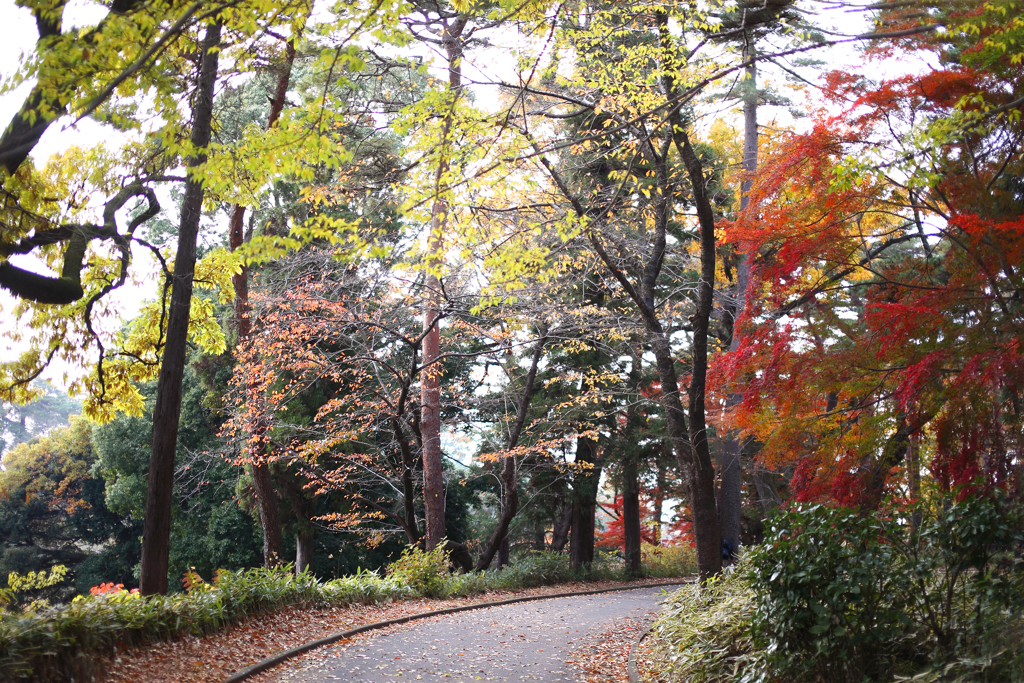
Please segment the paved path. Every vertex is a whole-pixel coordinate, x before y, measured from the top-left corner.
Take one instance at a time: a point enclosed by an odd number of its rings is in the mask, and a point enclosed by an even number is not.
[[[536,601],[472,611],[418,621],[345,645],[328,647],[306,656],[302,669],[282,672],[282,680],[307,682],[346,681],[362,683],[451,683],[483,681],[566,683],[575,680],[565,660],[576,643],[592,631],[600,630],[616,619],[654,614],[660,611],[659,602],[671,588],[654,587],[620,592]]]

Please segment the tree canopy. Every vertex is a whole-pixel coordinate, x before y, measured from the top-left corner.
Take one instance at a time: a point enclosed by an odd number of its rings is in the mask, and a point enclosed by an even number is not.
[[[17,406],[46,393],[36,379],[57,360],[69,367],[65,383],[84,411],[63,431],[6,451],[3,475],[18,495],[6,544],[80,552],[75,502],[102,478],[106,513],[125,519],[130,535],[106,530],[103,543],[127,549],[143,526],[142,593],[165,592],[191,541],[226,566],[281,563],[285,537],[296,544],[296,567],[326,571],[322,551],[341,537],[372,553],[408,542],[431,550],[445,539],[467,568],[507,563],[510,549],[570,547],[574,565],[589,562],[601,537],[638,568],[641,539],[668,542],[663,515],[675,506],[680,542],[694,543],[702,579],[718,574],[738,543],[758,538],[766,512],[784,501],[813,501],[871,509],[995,489],[1020,491],[1024,207],[1020,3],[862,3],[846,8],[863,26],[851,31],[804,2],[609,2],[374,0],[323,5],[301,0],[114,2],[94,25],[67,29],[65,2],[22,2],[37,21],[38,41],[3,86],[32,85],[0,140],[0,287],[16,299],[2,332],[29,350],[0,364],[5,439],[16,442],[49,426]],[[84,118],[108,128],[111,142],[36,159],[31,154],[48,130]],[[131,289],[146,299],[128,316],[114,291]],[[36,543],[29,531],[42,525],[58,540]],[[231,532],[246,540],[233,550],[221,541]]]

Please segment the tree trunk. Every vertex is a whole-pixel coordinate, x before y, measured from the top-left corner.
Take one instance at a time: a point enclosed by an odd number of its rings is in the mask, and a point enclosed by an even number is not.
[[[915,504],[920,502],[920,474],[919,451],[919,435],[912,436],[907,455],[907,468],[909,495],[910,498]],[[915,535],[920,527],[922,520],[922,513],[920,508],[915,508],[911,516],[911,533]]]
[[[253,488],[259,520],[263,533],[263,557],[264,567],[269,568],[276,566],[283,561],[283,539],[277,499],[268,463],[257,455],[248,466],[254,482]],[[235,291],[234,308],[234,319],[239,345],[245,343],[251,332],[251,325],[248,282],[249,269],[244,264],[232,279]],[[293,40],[288,40],[286,47],[285,61],[281,68],[268,115],[267,130],[274,128],[282,113],[296,53]],[[237,203],[233,208],[229,229],[229,245],[232,252],[241,247],[244,241],[244,219],[246,207]],[[261,400],[252,395],[250,400]]]
[[[728,430],[724,435],[722,446],[719,452],[720,487],[719,494],[719,518],[721,523],[723,540],[731,544],[734,551],[740,548],[742,496],[743,447],[737,430]],[[743,93],[744,129],[744,144],[743,169],[749,174],[756,172],[758,164],[758,136],[757,117],[758,95],[755,63],[751,63],[746,69]],[[730,314],[731,328],[729,351],[734,353],[738,348],[742,338],[735,324],[745,307],[750,273],[749,260],[746,253],[738,251],[737,275]],[[745,211],[749,202],[749,195],[752,184],[751,178],[747,177],[741,183],[740,211]],[[726,410],[734,408],[742,399],[742,393],[732,392],[727,397]],[[750,44],[744,52],[744,58],[749,60],[754,54],[754,48]]]
[[[624,551],[625,565],[630,576],[638,576],[642,573],[641,562],[641,526],[639,472],[636,458],[628,454],[623,463],[623,507]]]
[[[313,551],[314,531],[312,527],[307,524],[299,524],[296,535],[296,550],[295,569],[296,576],[307,570],[312,559]]]
[[[547,549],[546,536],[543,526],[537,525],[534,530],[534,534],[533,549],[539,552],[543,552]]]
[[[577,441],[576,462],[590,463],[594,466],[588,472],[577,474],[571,511],[570,544],[570,565],[574,570],[593,562],[594,554],[596,498],[598,490],[601,469],[597,455],[597,443],[588,438],[580,437]]]
[[[487,546],[476,565],[478,572],[488,567],[494,555],[499,549],[499,544],[504,547],[505,558],[504,563],[508,563],[508,527],[518,511],[518,470],[515,456],[510,455],[503,459],[502,483],[503,487],[502,504],[502,514]],[[547,339],[546,333],[536,343],[531,360],[531,364],[517,408],[517,418],[510,433],[507,451],[511,451],[516,448],[526,419],[529,406],[533,396],[536,376]]]
[[[166,594],[172,506],[174,466],[182,396],[182,386],[187,350],[187,340],[197,243],[204,191],[200,180],[189,179],[185,185],[174,268],[166,336],[156,394],[142,546],[140,591],[143,595]],[[217,73],[221,27],[218,22],[207,27],[202,43],[202,57],[193,107],[193,128],[190,141],[197,153],[186,160],[186,167],[193,168],[206,161],[205,148],[209,145],[212,128],[213,96]]]
[[[700,575],[703,581],[719,573],[722,565],[721,548],[722,535],[715,502],[715,473],[710,454],[706,425],[705,406],[706,381],[708,365],[708,333],[713,302],[713,290],[715,275],[715,250],[714,217],[710,202],[705,192],[703,167],[691,146],[685,131],[674,122],[674,137],[690,179],[700,224],[701,261],[701,274],[698,286],[696,311],[693,315],[692,371],[689,392],[689,433],[693,456],[693,482],[691,486],[691,509],[693,513]]]
[[[560,553],[563,551],[568,540],[571,527],[573,506],[570,504],[566,504],[560,510],[553,524],[552,539],[550,548],[551,552]]]
[[[295,473],[283,472],[279,481],[282,488],[286,493],[295,520],[296,550],[294,570],[297,575],[306,569],[311,561],[315,534],[315,528],[310,521],[314,511],[315,502]]]
[[[719,441],[718,458],[719,483],[717,499],[723,544],[728,546],[733,552],[739,549],[741,529],[742,491],[742,473],[741,444],[737,433],[730,431]]]
[[[253,482],[258,515],[263,532],[263,557],[264,567],[269,569],[283,563],[283,544],[282,531],[276,493],[272,480],[268,462],[254,461],[250,466]]]
[[[497,551],[496,560],[497,568],[500,569],[509,564],[510,544],[508,535],[506,534],[502,540]]]
[[[692,362],[689,392],[689,458],[680,460],[689,493],[697,555],[697,566],[701,581],[706,581],[722,570],[722,528],[718,521],[718,507],[715,497],[715,466],[712,462],[708,442],[708,429],[705,412],[705,395],[708,379],[708,333],[715,290],[715,213],[708,194],[703,166],[693,149],[677,103],[668,114],[672,137],[688,177],[700,232],[700,279],[697,285],[696,309],[690,317],[693,328]],[[663,52],[662,59],[666,69],[660,80],[664,95],[674,101],[680,100],[679,91],[671,65],[678,63],[675,43],[670,33],[668,14],[659,11],[656,15],[659,47]],[[671,395],[677,396],[675,384],[666,385],[663,378],[663,395],[667,395],[666,386],[672,387]],[[658,358],[658,376],[663,375],[662,366],[667,364],[665,358]],[[679,458],[678,436],[673,436],[673,443]],[[664,340],[663,356],[668,352],[668,339]]]
[[[424,501],[426,528],[426,550],[433,550],[445,536],[445,501],[440,433],[440,343],[439,320],[443,295],[439,276],[443,261],[444,233],[449,205],[445,198],[450,182],[448,178],[449,160],[447,151],[456,105],[461,89],[461,61],[463,49],[461,35],[468,21],[461,17],[445,24],[442,37],[449,65],[449,80],[450,108],[445,115],[439,145],[440,154],[435,179],[435,198],[431,214],[431,225],[428,248],[423,330],[423,363],[421,383],[421,424],[424,479]]]
[[[757,463],[754,456],[756,452],[756,444],[751,438],[744,446],[745,451],[749,449],[749,454],[745,454],[747,460],[752,466],[752,478],[758,504],[765,513],[772,511],[782,504],[782,499],[776,487],[771,470],[765,466]]]
[[[656,489],[654,493],[654,524],[654,544],[660,546],[662,542],[663,509],[665,498],[666,477],[665,472],[665,466],[661,456],[656,458],[657,476],[657,482]],[[664,454],[665,445],[663,444],[659,447]]]

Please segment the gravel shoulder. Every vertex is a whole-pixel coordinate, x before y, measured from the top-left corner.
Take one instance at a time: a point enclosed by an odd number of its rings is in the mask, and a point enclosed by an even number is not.
[[[106,673],[98,680],[113,683],[209,683],[222,681],[235,672],[264,658],[298,645],[365,624],[438,609],[525,596],[661,583],[667,579],[645,579],[631,582],[604,581],[584,583],[580,582],[516,591],[496,591],[463,598],[440,600],[421,599],[377,605],[356,605],[319,610],[292,608],[273,614],[254,617],[217,633],[198,638],[190,637],[125,649],[107,662]],[[270,676],[291,664],[287,663],[252,680],[273,680]],[[374,637],[385,632],[379,631],[360,635],[346,642]]]
[[[258,680],[297,683],[317,683],[329,681],[350,681],[354,683],[381,683],[397,681],[422,681],[426,683],[451,683],[477,681],[541,681],[547,683],[567,683],[580,679],[592,679],[590,669],[603,670],[600,655],[610,652],[615,660],[624,643],[606,646],[608,632],[622,637],[655,617],[665,589],[653,587],[620,592],[560,598],[510,605],[430,618],[381,630],[370,637],[358,637],[307,654],[262,675]]]

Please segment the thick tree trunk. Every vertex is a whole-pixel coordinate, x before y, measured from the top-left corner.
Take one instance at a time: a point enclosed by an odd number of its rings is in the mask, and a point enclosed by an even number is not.
[[[496,556],[496,560],[497,568],[500,569],[509,564],[510,558],[510,544],[509,537],[506,533],[500,544]]]
[[[597,443],[588,438],[580,437],[577,441],[576,462],[590,463],[594,466],[587,472],[577,474],[571,511],[570,544],[570,564],[574,570],[593,562],[594,556],[596,500],[601,472],[601,468],[597,454]]]
[[[141,561],[140,592],[144,595],[166,594],[172,507],[174,465],[181,405],[196,252],[203,197],[203,186],[199,180],[189,179],[185,186],[173,276],[166,337],[159,375],[153,418],[153,427]],[[193,106],[193,126],[191,141],[198,154],[187,159],[186,167],[193,168],[203,163],[207,157],[203,151],[209,145],[212,127],[213,96],[217,75],[221,25],[217,23],[208,26],[203,39],[199,76]]]
[[[283,545],[282,532],[276,492],[274,488],[268,462],[255,461],[249,466],[252,476],[258,515],[263,532],[263,557],[264,567],[269,568],[275,567],[283,562]]]
[[[312,527],[307,524],[298,526],[296,537],[296,547],[295,569],[296,576],[307,570],[311,562],[313,554],[313,550],[314,532]]]
[[[628,454],[623,464],[623,503],[624,555],[627,572],[632,576],[639,576],[642,570],[641,565],[641,527],[639,474],[636,458]]]
[[[560,553],[563,551],[568,540],[571,527],[573,506],[570,504],[566,504],[560,510],[554,521],[552,533],[552,539],[550,548],[551,552]]]
[[[445,198],[450,182],[447,178],[450,166],[447,148],[451,144],[450,137],[456,104],[461,90],[461,61],[463,49],[461,35],[467,23],[462,17],[446,23],[442,33],[442,42],[445,48],[449,66],[449,93],[451,97],[450,107],[444,118],[439,146],[440,154],[435,179],[435,199],[432,209],[428,250],[423,329],[423,364],[421,383],[421,424],[424,480],[424,501],[426,528],[426,550],[433,550],[445,536],[445,501],[440,433],[440,340],[439,321],[443,296],[439,275],[443,261],[444,233],[449,205]]]

